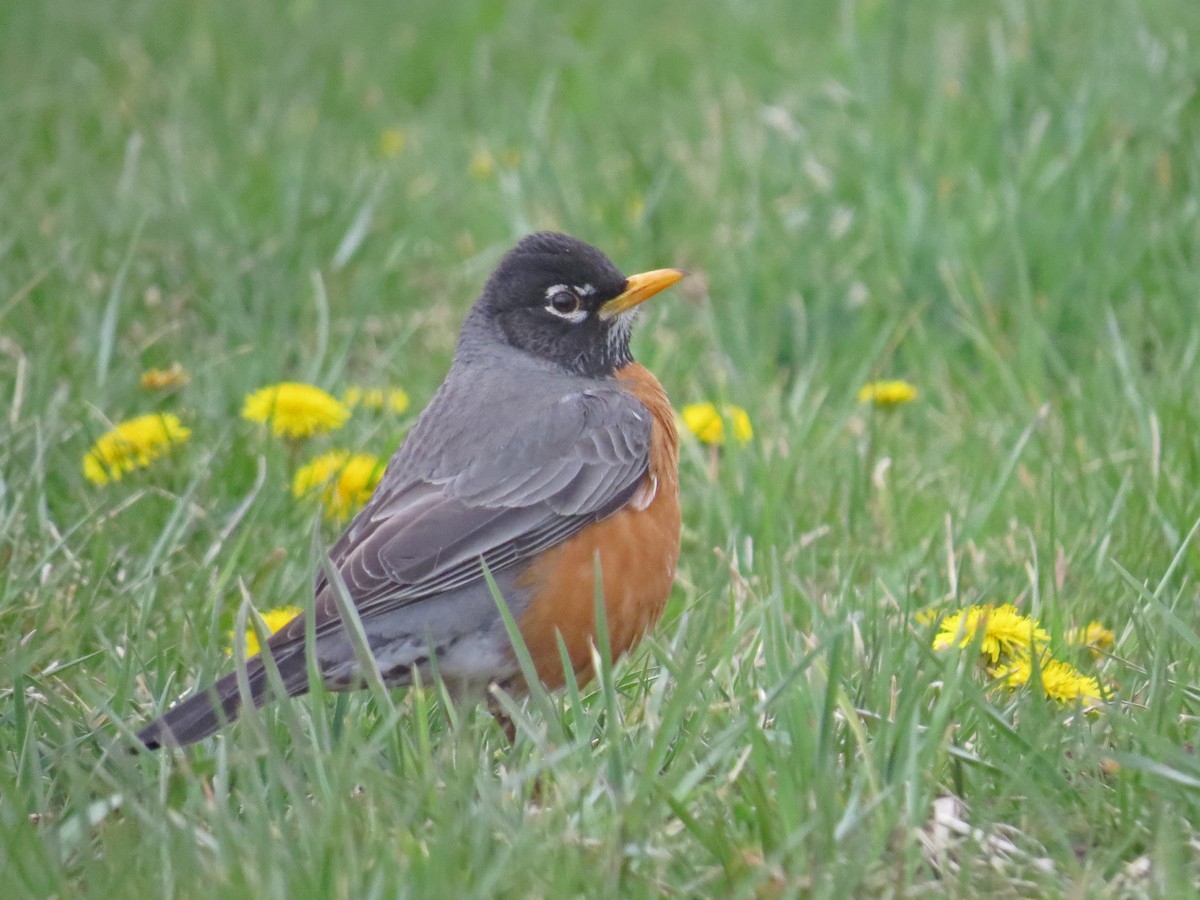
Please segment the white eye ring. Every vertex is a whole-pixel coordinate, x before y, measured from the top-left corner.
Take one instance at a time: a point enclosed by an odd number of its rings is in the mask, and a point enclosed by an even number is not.
[[[572,323],[578,323],[587,318],[588,312],[582,305],[577,293],[564,285],[556,285],[547,290],[546,296],[548,301],[545,307],[547,311],[560,318]]]

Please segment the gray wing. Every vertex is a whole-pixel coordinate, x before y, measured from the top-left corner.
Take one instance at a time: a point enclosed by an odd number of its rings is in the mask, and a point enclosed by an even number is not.
[[[331,550],[330,556],[363,618],[415,603],[483,579],[481,560],[495,573],[525,561],[621,508],[631,499],[647,472],[651,428],[649,412],[634,397],[616,388],[559,394],[509,417],[490,412],[477,447],[449,446],[439,452],[437,437],[414,432],[394,457],[375,495]],[[324,577],[318,577],[315,628],[320,634],[340,626],[340,617]],[[304,637],[303,618],[292,622],[271,641],[273,650]]]

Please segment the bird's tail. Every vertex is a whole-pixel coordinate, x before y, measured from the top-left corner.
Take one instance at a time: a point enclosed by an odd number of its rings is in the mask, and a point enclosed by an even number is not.
[[[142,729],[137,736],[145,748],[152,750],[165,746],[184,746],[204,739],[239,717],[244,699],[237,682],[237,672],[231,672],[206,689],[194,694]],[[308,692],[309,684],[304,649],[302,644],[274,656],[287,697],[296,696]],[[250,699],[257,708],[273,696],[266,666],[259,655],[247,661],[247,675]]]

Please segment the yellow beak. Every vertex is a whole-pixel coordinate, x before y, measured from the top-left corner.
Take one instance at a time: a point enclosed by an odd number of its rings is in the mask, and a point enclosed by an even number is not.
[[[599,316],[600,320],[609,320],[633,308],[668,287],[676,283],[684,277],[684,272],[670,268],[655,270],[629,276],[624,291],[600,307]]]

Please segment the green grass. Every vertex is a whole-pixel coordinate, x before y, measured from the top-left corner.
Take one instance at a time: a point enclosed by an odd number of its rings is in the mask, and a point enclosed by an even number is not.
[[[1200,883],[1200,550],[1193,530],[1200,519],[1200,6],[1190,2],[896,2],[539,5],[531,2],[406,3],[386,13],[366,4],[82,3],[49,0],[0,6],[0,629],[0,865],[6,896],[1190,896]],[[685,530],[677,591],[654,637],[596,685],[518,703],[513,747],[482,709],[440,703],[437,686],[391,697],[317,695],[273,708],[182,757],[125,755],[129,730],[228,665],[224,649],[243,595],[261,609],[302,601],[312,573],[312,513],[287,492],[295,455],[237,417],[245,392],[277,380],[404,386],[419,410],[445,373],[459,322],[497,256],[528,229],[562,228],[603,248],[627,271],[679,264],[695,274],[644,317],[634,347],[679,403],[710,399],[745,406],[757,435],[722,454],[714,475],[702,447],[684,448]],[[1113,702],[1094,715],[991,687],[971,654],[936,654],[914,611],[1011,600],[1040,617],[1061,654],[1118,687]],[[194,434],[168,461],[101,489],[83,479],[79,460],[108,423],[152,410],[176,411]],[[358,415],[336,439],[318,439],[298,457],[336,445],[390,453],[413,415]],[[906,377],[922,389],[918,403],[876,415],[854,402],[858,386],[873,376]],[[1096,661],[1065,646],[1065,632],[1094,618],[1117,633],[1111,656]],[[139,373],[179,360],[193,381],[162,396],[138,390]],[[384,155],[380,135],[401,128],[402,152]]]

